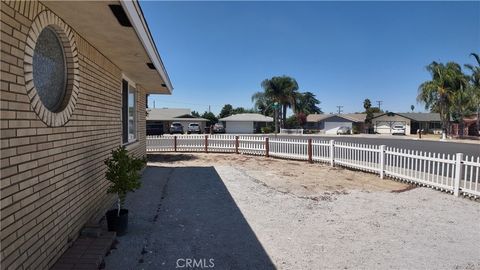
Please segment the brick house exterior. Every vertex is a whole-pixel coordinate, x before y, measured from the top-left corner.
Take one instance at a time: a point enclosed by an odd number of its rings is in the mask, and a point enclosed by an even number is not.
[[[82,1],[74,3],[70,2],[1,1],[1,93],[0,97],[1,129],[1,179],[0,183],[1,247],[1,269],[49,269],[77,236],[79,231],[87,222],[98,221],[115,200],[114,196],[105,194],[108,183],[103,177],[106,170],[103,162],[111,150],[122,144],[122,79],[126,76],[134,81],[136,89],[136,140],[126,146],[128,150],[138,156],[146,156],[145,135],[145,121],[146,95],[153,93],[169,94],[173,90],[156,51],[148,31],[141,32],[135,22],[143,19],[141,12],[136,15],[131,10],[139,7],[137,2],[130,3],[130,12],[125,3],[121,3],[134,27],[125,27],[118,24],[108,7],[110,2],[91,2],[98,8],[84,7]],[[78,80],[71,85],[77,92],[72,104],[66,107],[70,115],[50,116],[41,110],[36,110],[35,99],[29,96],[32,85],[28,72],[32,66],[27,64],[29,56],[30,33],[37,25],[34,21],[42,21],[40,14],[66,28],[66,36],[75,41],[72,51],[75,60],[71,63]],[[137,67],[127,70],[130,59],[124,60],[113,52],[103,49],[108,42],[100,39],[85,26],[77,22],[72,14],[83,8],[93,13],[104,12],[93,16],[105,21],[105,25],[116,25],[112,32],[125,31],[130,42],[136,46],[131,48],[144,52],[136,56],[144,70]],[[152,62],[158,70],[148,68],[145,62]],[[101,33],[108,40],[109,31]],[[151,87],[158,84],[160,88]],[[84,16],[90,15],[78,12]]]

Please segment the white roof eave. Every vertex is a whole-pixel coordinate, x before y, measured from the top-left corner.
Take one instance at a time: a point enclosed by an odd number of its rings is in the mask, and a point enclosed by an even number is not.
[[[132,1],[128,0],[121,0],[121,4],[130,20],[130,21],[138,36],[149,57],[156,69],[159,74],[164,81],[168,90],[171,94],[173,90],[172,84],[167,73],[164,65],[155,46],[153,39],[148,29],[148,27],[143,16],[141,9],[136,0]]]

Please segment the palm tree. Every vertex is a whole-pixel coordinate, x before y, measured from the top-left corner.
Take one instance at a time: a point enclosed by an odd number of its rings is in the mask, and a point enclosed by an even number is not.
[[[451,112],[454,117],[459,123],[459,135],[461,138],[464,134],[464,117],[471,112],[472,105],[471,92],[472,87],[467,87],[453,93],[452,99],[453,103],[452,105]]]
[[[312,92],[308,92],[298,93],[297,95],[295,107],[295,113],[303,113],[307,115],[310,114],[318,113],[318,114],[322,113],[321,109],[316,105],[320,105],[320,102]]]
[[[282,127],[284,127],[287,112],[287,108],[291,108],[294,109],[295,104],[295,100],[297,96],[298,90],[298,84],[295,79],[284,75],[284,76],[273,77],[270,79],[265,79],[261,84],[262,88],[264,89],[265,97],[269,99],[274,102],[278,102],[282,106],[281,110],[282,116]]]
[[[469,65],[471,64],[466,64],[465,67],[471,71],[471,75],[469,77],[470,84],[469,85],[470,93],[470,97],[472,105],[476,110],[477,116],[476,124],[477,134],[479,134],[480,136],[480,58],[479,54],[474,53],[469,54],[472,56],[476,59],[477,65],[478,66]]]
[[[371,102],[368,98],[366,99],[365,99],[363,103],[363,107],[364,107],[366,113],[371,107]]]
[[[258,111],[262,114],[268,116],[273,116],[274,112],[273,107],[273,103],[274,103],[270,98],[266,96],[265,92],[257,92],[252,95],[251,99],[254,104],[254,109]]]
[[[444,139],[448,130],[451,113],[451,109],[454,105],[454,94],[466,87],[465,75],[462,73],[460,65],[453,62],[449,62],[446,64],[433,62],[426,67],[428,72],[432,75],[432,79],[423,83],[419,86],[419,93],[417,97],[418,101],[425,104],[425,108],[439,113],[442,121],[443,135]]]

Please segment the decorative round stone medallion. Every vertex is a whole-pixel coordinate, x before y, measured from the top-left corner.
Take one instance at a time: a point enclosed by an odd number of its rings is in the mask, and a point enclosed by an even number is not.
[[[25,49],[24,66],[26,90],[30,99],[32,108],[43,122],[49,126],[55,127],[62,126],[68,121],[72,114],[77,100],[79,89],[79,77],[77,51],[73,32],[67,24],[50,11],[43,11],[37,16],[32,24],[27,37],[27,41]]]

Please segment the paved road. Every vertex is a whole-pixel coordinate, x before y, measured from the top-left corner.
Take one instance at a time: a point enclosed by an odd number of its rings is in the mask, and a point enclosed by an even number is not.
[[[289,137],[298,138],[323,138],[327,140],[333,139],[337,141],[350,142],[365,144],[382,145],[406,149],[424,151],[435,153],[441,153],[450,154],[463,153],[469,156],[480,156],[480,144],[470,143],[462,143],[442,141],[416,140],[410,138],[394,137],[371,137],[345,136],[317,136],[319,135],[311,136],[295,136],[289,135]]]

